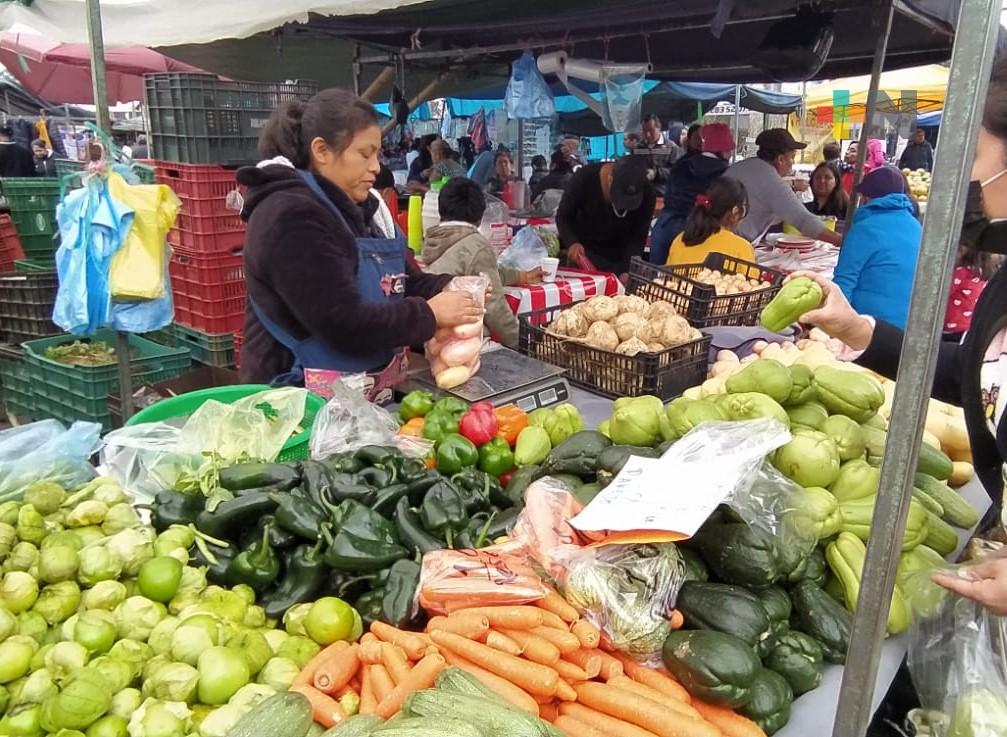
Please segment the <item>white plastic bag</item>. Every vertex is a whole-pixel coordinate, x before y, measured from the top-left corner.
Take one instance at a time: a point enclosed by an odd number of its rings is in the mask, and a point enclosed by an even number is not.
[[[603,109],[602,120],[605,127],[614,132],[630,132],[639,130],[641,123],[641,112],[644,83],[647,67],[643,66],[603,66],[601,72],[601,104]]]
[[[504,104],[507,116],[511,119],[530,119],[551,118],[555,113],[555,104],[548,84],[539,70],[535,58],[527,49],[518,60],[513,63],[511,76],[506,89]]]
[[[480,355],[483,342],[483,321],[480,317],[476,322],[451,328],[439,329],[434,337],[426,343],[425,349],[432,375],[439,389],[448,390],[462,385],[478,372],[480,364]],[[485,307],[485,293],[490,281],[485,275],[455,277],[449,284],[446,291],[468,291],[480,307]]]
[[[182,453],[177,450],[182,433],[182,428],[163,422],[156,422],[123,427],[106,434],[100,457],[100,465],[104,473],[117,480],[121,486],[129,492],[138,503],[150,503],[160,490],[174,488],[180,476],[196,477],[207,458],[201,453]]]
[[[67,429],[58,420],[49,419],[0,431],[0,497],[9,498],[11,494],[20,495],[25,487],[37,481],[51,481],[68,489],[92,479],[96,474],[89,461],[100,445],[101,426],[96,423],[76,422]]]
[[[500,256],[498,260],[499,265],[521,271],[530,271],[540,267],[543,259],[549,256],[547,246],[533,227],[524,227],[514,235],[511,245]]]

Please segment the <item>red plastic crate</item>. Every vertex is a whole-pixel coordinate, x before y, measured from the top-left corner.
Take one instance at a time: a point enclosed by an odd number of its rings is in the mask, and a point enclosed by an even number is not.
[[[156,183],[169,185],[181,199],[190,198],[204,199],[225,198],[227,194],[237,188],[236,169],[212,165],[187,164],[161,161],[152,161],[150,165],[154,166]]]
[[[183,325],[207,333],[233,333],[243,326],[245,307],[245,282],[242,257],[240,252],[214,254],[177,249],[173,253],[169,268],[175,303],[175,320]]]
[[[226,231],[194,232],[187,229],[176,228],[168,232],[168,241],[172,246],[194,252],[210,255],[231,251],[242,246],[245,238],[245,229]]]
[[[15,269],[14,262],[25,258],[21,242],[9,213],[2,213],[0,217],[0,273],[13,273]]]
[[[234,364],[236,368],[240,368],[240,352],[243,341],[243,331],[239,330],[233,335],[234,357]]]

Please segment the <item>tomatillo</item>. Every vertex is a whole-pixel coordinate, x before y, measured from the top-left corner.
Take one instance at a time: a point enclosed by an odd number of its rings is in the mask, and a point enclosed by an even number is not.
[[[154,601],[165,603],[171,600],[177,592],[180,584],[183,566],[181,562],[174,557],[166,556],[158,556],[147,561],[141,566],[137,580],[138,590],[144,596]]]
[[[305,629],[309,637],[320,645],[327,645],[337,641],[347,639],[352,632],[354,624],[353,608],[338,597],[323,597],[312,604],[304,620]]]

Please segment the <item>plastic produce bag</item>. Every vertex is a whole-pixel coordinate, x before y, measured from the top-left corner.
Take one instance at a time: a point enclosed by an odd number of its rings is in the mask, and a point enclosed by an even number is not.
[[[480,364],[480,355],[483,342],[483,320],[479,319],[475,322],[453,328],[441,328],[425,346],[426,355],[434,379],[439,389],[448,390],[462,385],[478,372]],[[485,293],[490,281],[486,277],[481,275],[456,277],[448,284],[447,291],[468,291],[480,307],[485,307]]]
[[[504,267],[516,269],[522,271],[530,271],[541,266],[543,258],[548,257],[549,253],[545,243],[535,229],[530,227],[524,227],[515,234],[511,244],[499,257],[498,264]]]
[[[642,99],[647,66],[623,66],[602,66],[600,83],[601,91],[602,121],[606,128],[614,132],[632,132],[640,129]]]
[[[179,198],[165,185],[130,185],[118,174],[110,174],[108,178],[109,195],[133,208],[134,214],[132,225],[121,247],[112,258],[109,273],[110,288],[113,299],[132,300],[154,300],[165,295],[164,277],[167,266],[167,248],[165,239],[174,222],[181,205]]]
[[[128,490],[138,503],[149,503],[160,490],[174,488],[180,476],[196,477],[207,460],[203,453],[179,452],[178,448],[182,433],[182,428],[166,423],[158,422],[127,426],[106,434],[100,456],[100,463],[103,473],[117,480],[122,487]]]
[[[89,461],[100,445],[101,426],[96,423],[76,422],[68,429],[56,420],[49,419],[0,431],[0,498],[19,498],[25,486],[38,481],[51,481],[68,489],[86,482],[96,475]]]
[[[365,374],[346,375],[332,385],[333,396],[315,416],[310,439],[310,452],[313,459],[322,460],[338,453],[356,450],[366,445],[384,445],[397,447],[405,456],[425,458],[433,448],[433,443],[425,439],[400,435],[398,422],[388,411],[367,401],[362,390],[367,378]]]
[[[997,615],[977,603],[941,589],[940,604],[931,616],[916,616],[910,631],[908,666],[934,737],[1003,737],[1007,732],[1007,617]],[[929,580],[929,572],[914,573],[913,585],[938,587]],[[957,575],[968,575],[969,565],[956,569]]]
[[[506,89],[504,104],[507,117],[511,119],[528,119],[551,118],[555,113],[555,105],[550,87],[539,70],[533,54],[527,49],[518,60],[513,63],[511,76]]]

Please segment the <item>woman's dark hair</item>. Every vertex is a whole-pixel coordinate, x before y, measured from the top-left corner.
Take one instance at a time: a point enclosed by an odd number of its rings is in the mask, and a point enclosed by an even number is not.
[[[483,192],[477,183],[470,179],[463,177],[456,177],[451,179],[441,188],[438,198],[438,204],[439,214],[442,221],[460,221],[477,225],[481,223],[486,207],[486,200]]]
[[[531,165],[533,169],[537,170],[541,170],[547,168],[547,162],[544,156],[539,154],[534,156],[531,160]]]
[[[742,182],[733,178],[722,176],[712,181],[705,194],[706,202],[702,204],[697,203],[690,212],[686,221],[683,233],[683,240],[686,246],[699,245],[721,229],[721,223],[724,217],[737,206],[747,211],[748,201],[746,189]]]
[[[563,174],[572,172],[572,165],[567,155],[561,149],[553,152],[550,157],[550,172],[553,173]]]
[[[818,214],[835,217],[839,219],[845,219],[849,203],[849,197],[842,185],[842,176],[837,166],[830,162],[820,162],[812,172],[810,179],[813,194],[813,184],[815,176],[820,169],[826,169],[834,176],[835,187],[820,210]]]
[[[498,150],[494,156],[494,164],[503,157],[509,160],[513,163],[513,159],[509,150]]]
[[[310,144],[316,138],[322,138],[337,153],[343,152],[359,132],[378,124],[378,116],[372,105],[349,91],[337,88],[330,88],[318,92],[306,102],[292,101],[283,104],[275,109],[261,134],[258,146],[260,154],[265,158],[284,156],[298,168],[307,169],[311,162]]]

